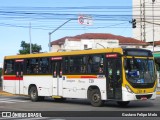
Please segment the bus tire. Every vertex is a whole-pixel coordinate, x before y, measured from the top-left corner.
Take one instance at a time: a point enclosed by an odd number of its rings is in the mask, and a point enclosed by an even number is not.
[[[103,105],[104,101],[102,100],[101,99],[101,95],[99,89],[94,89],[90,91],[90,96],[89,94],[90,98],[89,99],[92,106],[97,107],[99,107]]]
[[[32,86],[30,89],[30,97],[31,101],[35,102],[39,100],[38,93],[36,86]]]
[[[117,101],[117,104],[122,107],[123,107],[127,106],[130,102],[131,101]]]

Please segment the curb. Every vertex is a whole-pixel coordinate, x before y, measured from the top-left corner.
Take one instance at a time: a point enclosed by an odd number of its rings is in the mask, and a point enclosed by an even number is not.
[[[0,91],[0,96],[13,96],[15,95],[7,92],[1,91]]]

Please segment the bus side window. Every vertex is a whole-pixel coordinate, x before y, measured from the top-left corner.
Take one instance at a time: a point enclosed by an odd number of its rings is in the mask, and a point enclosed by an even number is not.
[[[81,56],[74,56],[70,57],[69,62],[69,68],[70,72],[69,70],[70,73],[75,73],[79,74],[82,73],[86,73],[86,57],[84,56],[79,55]]]
[[[104,71],[103,58],[103,56],[101,55],[96,55],[92,56],[89,56],[88,58],[88,62],[87,67],[88,73],[95,73],[93,74],[97,73],[95,74],[99,73],[103,73]]]
[[[88,73],[91,73],[93,60],[92,59],[91,57],[88,57],[87,70]]]
[[[6,60],[5,63],[5,67],[4,71],[5,73],[3,74],[14,74],[14,61],[12,60]]]
[[[40,58],[39,67],[39,73],[46,74],[44,73],[49,73],[49,58]]]
[[[104,71],[104,61],[103,56],[101,56],[99,66],[99,73],[103,73]]]
[[[39,72],[39,59],[31,58],[33,59],[27,59],[27,74],[38,74]]]
[[[69,59],[70,58],[66,57],[64,59],[64,64],[63,73],[69,73]]]
[[[79,72],[84,73],[86,73],[86,63],[87,65],[86,60],[86,56],[82,56],[81,61],[81,71]]]

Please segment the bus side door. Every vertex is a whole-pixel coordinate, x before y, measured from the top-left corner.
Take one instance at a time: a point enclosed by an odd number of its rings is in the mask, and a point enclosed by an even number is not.
[[[24,65],[24,60],[22,59],[18,60],[15,60],[15,76],[16,74],[15,81],[16,81],[15,84],[15,90],[16,90],[15,94],[23,94],[23,79]]]
[[[62,77],[62,57],[52,57],[51,60],[52,60],[52,64],[51,65],[53,66],[51,66],[53,78],[53,83],[52,81],[53,85],[53,91],[52,89],[53,93],[53,97],[54,95],[57,96],[62,96],[62,82],[63,84]]]
[[[107,68],[106,72],[107,86],[107,99],[114,99],[121,100],[122,98],[122,66],[121,68],[122,64],[121,66],[122,62],[121,64],[121,58],[117,56],[115,58],[114,55],[111,55],[111,57],[108,57],[106,61],[106,66],[107,64],[106,68]]]

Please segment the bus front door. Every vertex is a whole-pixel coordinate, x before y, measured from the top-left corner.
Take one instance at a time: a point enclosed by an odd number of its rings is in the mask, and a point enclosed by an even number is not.
[[[121,59],[119,58],[107,58],[107,65],[106,63],[107,67],[105,68],[107,68],[106,72],[107,72],[106,76],[107,82],[106,81],[107,85],[107,99],[114,99],[121,100],[122,98],[122,79],[121,72],[122,74],[121,67],[122,69],[121,64]]]
[[[15,60],[15,73],[16,77],[15,78],[15,94],[23,94],[23,74],[24,64],[24,60]]]
[[[62,61],[61,60],[59,61],[52,61],[52,66],[53,80],[53,96],[62,96],[62,81],[63,83],[62,78]]]

